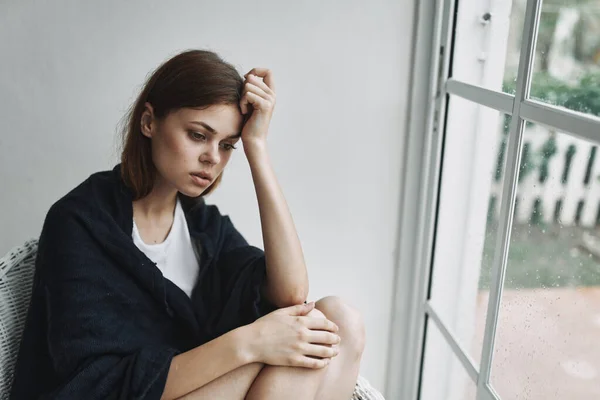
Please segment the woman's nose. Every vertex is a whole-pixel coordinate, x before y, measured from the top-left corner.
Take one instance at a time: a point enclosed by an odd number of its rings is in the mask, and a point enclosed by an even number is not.
[[[220,159],[219,145],[217,143],[213,145],[207,145],[204,149],[204,150],[200,156],[200,161],[204,163],[208,163],[213,164],[215,165],[219,163]]]

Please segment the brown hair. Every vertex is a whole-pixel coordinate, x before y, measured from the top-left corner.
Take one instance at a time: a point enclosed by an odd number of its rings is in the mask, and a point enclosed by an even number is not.
[[[132,191],[135,200],[145,197],[152,190],[157,173],[152,158],[150,139],[141,133],[141,118],[147,101],[152,105],[155,116],[160,119],[181,108],[207,108],[213,105],[238,105],[241,98],[243,87],[243,79],[234,67],[226,62],[213,52],[202,50],[189,50],[174,56],[156,69],[147,80],[141,92],[127,113],[122,132],[121,174],[125,183]],[[203,192],[201,196],[208,195],[217,187],[222,178],[222,174],[217,177],[214,183]]]

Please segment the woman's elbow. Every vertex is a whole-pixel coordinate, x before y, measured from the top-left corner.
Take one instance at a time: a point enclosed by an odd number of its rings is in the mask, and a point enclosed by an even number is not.
[[[296,285],[293,289],[289,291],[288,296],[289,296],[287,300],[292,303],[292,305],[302,304],[306,301],[308,296],[309,290],[308,280],[304,280],[303,282]]]
[[[273,302],[277,307],[282,308],[288,307],[296,305],[303,304],[307,300],[308,292],[307,288],[296,288],[298,289],[286,291],[285,293],[280,293],[274,296]]]
[[[309,291],[309,285],[307,277],[303,279],[296,279],[283,283],[278,283],[268,277],[267,278],[264,283],[263,290],[267,297],[271,302],[271,303],[279,308],[287,307],[304,303],[307,299]]]
[[[294,294],[290,296],[289,301],[291,304],[289,305],[294,305],[303,304],[307,299],[308,295],[307,291],[299,291]]]

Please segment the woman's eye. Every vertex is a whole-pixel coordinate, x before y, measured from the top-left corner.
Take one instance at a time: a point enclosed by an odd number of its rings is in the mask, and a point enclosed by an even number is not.
[[[233,145],[228,143],[223,143],[225,144],[222,144],[223,149],[227,151],[231,151],[237,148]]]
[[[206,140],[206,136],[198,132],[192,131],[189,132],[191,138],[198,141],[202,141]]]

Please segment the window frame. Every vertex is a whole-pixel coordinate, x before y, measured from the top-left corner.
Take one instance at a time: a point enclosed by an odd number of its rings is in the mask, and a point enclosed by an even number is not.
[[[600,145],[600,118],[554,106],[529,98],[537,37],[537,27],[541,16],[542,0],[527,0],[515,95],[502,93],[456,80],[450,77],[450,67],[457,0],[418,1],[414,38],[412,86],[410,95],[411,119],[408,123],[408,139],[405,145],[398,241],[394,287],[393,314],[390,336],[386,388],[388,398],[418,399],[423,369],[425,340],[428,323],[435,324],[454,354],[477,386],[477,400],[501,399],[490,383],[494,343],[503,289],[518,181],[519,168],[525,121],[532,121]],[[503,175],[498,232],[493,261],[481,362],[478,368],[445,324],[429,301],[443,153],[443,145],[449,95],[460,97],[512,116],[508,136]],[[414,235],[400,234],[415,231]]]

